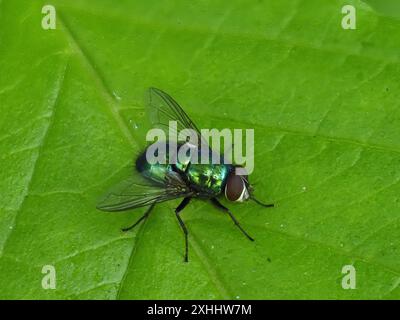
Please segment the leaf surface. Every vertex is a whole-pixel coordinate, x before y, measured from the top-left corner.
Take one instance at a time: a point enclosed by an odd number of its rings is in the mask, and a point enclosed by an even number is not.
[[[159,2],[155,1],[53,1],[57,12],[57,30],[43,30],[41,26],[43,1],[2,0],[0,4],[0,274],[0,298],[143,299],[247,299],[308,298],[331,299],[400,298],[400,268],[399,258],[400,130],[399,94],[400,90],[400,20],[378,10],[372,2],[329,0]],[[190,231],[190,263],[183,263],[183,236],[173,212],[176,201],[160,205],[141,227],[124,234],[119,230],[140,217],[140,210],[123,213],[104,213],[95,209],[97,198],[123,175],[143,148],[145,115],[142,96],[150,85],[165,90],[179,102],[200,128],[255,128],[255,171],[251,176],[258,198],[276,203],[276,209],[263,209],[252,203],[228,204],[242,225],[256,240],[253,244],[241,234],[227,216],[202,201],[192,202],[182,215]],[[341,7],[352,3],[357,9],[357,30],[343,30]],[[344,290],[341,285],[343,265],[354,265],[357,273],[357,290]],[[43,265],[56,266],[57,290],[44,290],[41,286]]]

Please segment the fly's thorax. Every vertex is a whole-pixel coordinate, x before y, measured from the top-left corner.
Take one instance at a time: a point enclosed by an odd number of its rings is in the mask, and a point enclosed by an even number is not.
[[[219,155],[218,154],[219,164],[213,164],[213,159],[216,155],[212,153],[211,149],[205,150],[209,152],[203,154],[204,150],[188,143],[185,143],[179,146],[179,147],[177,160],[175,166],[177,170],[186,175],[188,181],[191,187],[199,193],[199,197],[211,197],[221,194],[225,186],[227,176],[232,169],[230,165],[223,164]],[[208,159],[203,163],[205,155]]]
[[[225,186],[227,177],[231,168],[227,165],[222,164],[218,165],[206,164],[196,164],[190,166],[187,172],[187,176],[190,183],[193,188],[206,195],[211,196],[215,196],[220,194]]]

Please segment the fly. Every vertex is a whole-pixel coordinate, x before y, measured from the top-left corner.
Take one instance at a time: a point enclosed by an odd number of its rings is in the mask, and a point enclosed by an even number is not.
[[[255,241],[242,227],[231,211],[220,202],[217,198],[223,195],[230,201],[237,202],[243,202],[250,199],[265,207],[273,207],[273,204],[265,204],[256,199],[252,194],[253,190],[246,175],[236,175],[235,170],[239,166],[222,162],[215,164],[182,163],[178,161],[174,164],[164,164],[160,163],[150,164],[146,157],[146,151],[136,159],[135,166],[136,171],[129,179],[118,184],[106,193],[97,205],[98,209],[111,212],[123,211],[141,207],[147,207],[145,213],[132,225],[121,230],[127,231],[133,228],[149,216],[156,204],[174,199],[183,198],[174,212],[184,234],[185,246],[184,261],[188,262],[188,230],[180,215],[183,209],[195,198],[209,201],[218,209],[228,214],[234,223],[249,240]],[[147,99],[147,107],[153,126],[166,129],[171,121],[176,121],[178,130],[189,129],[195,132],[199,141],[205,141],[198,128],[173,98],[166,93],[156,88],[149,88]],[[165,148],[165,158],[170,158],[174,155],[169,154],[169,148]],[[178,149],[183,146],[179,144]]]

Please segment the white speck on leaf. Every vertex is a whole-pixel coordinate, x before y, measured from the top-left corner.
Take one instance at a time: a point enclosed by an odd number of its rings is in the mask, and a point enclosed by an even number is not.
[[[120,101],[121,99],[121,98],[114,90],[113,92],[113,96],[114,96],[116,100]]]
[[[132,119],[130,119],[129,122],[134,129],[138,129],[139,127],[135,121],[134,123]]]

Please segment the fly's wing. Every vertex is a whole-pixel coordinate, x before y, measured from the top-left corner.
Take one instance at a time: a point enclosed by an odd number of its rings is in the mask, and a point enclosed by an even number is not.
[[[133,176],[121,182],[112,188],[102,197],[98,203],[97,208],[103,211],[121,211],[141,207],[182,197],[190,196],[192,193],[177,173],[171,172],[166,177],[164,183],[157,184],[139,175]]]
[[[177,131],[172,133],[178,133],[184,129],[192,129],[196,133],[197,137],[198,145],[202,144],[207,145],[206,141],[202,136],[199,129],[179,105],[171,96],[159,89],[153,87],[148,89],[146,98],[148,113],[150,117],[150,120],[154,126],[161,129],[168,135],[170,127],[169,126],[169,121],[177,121]]]

